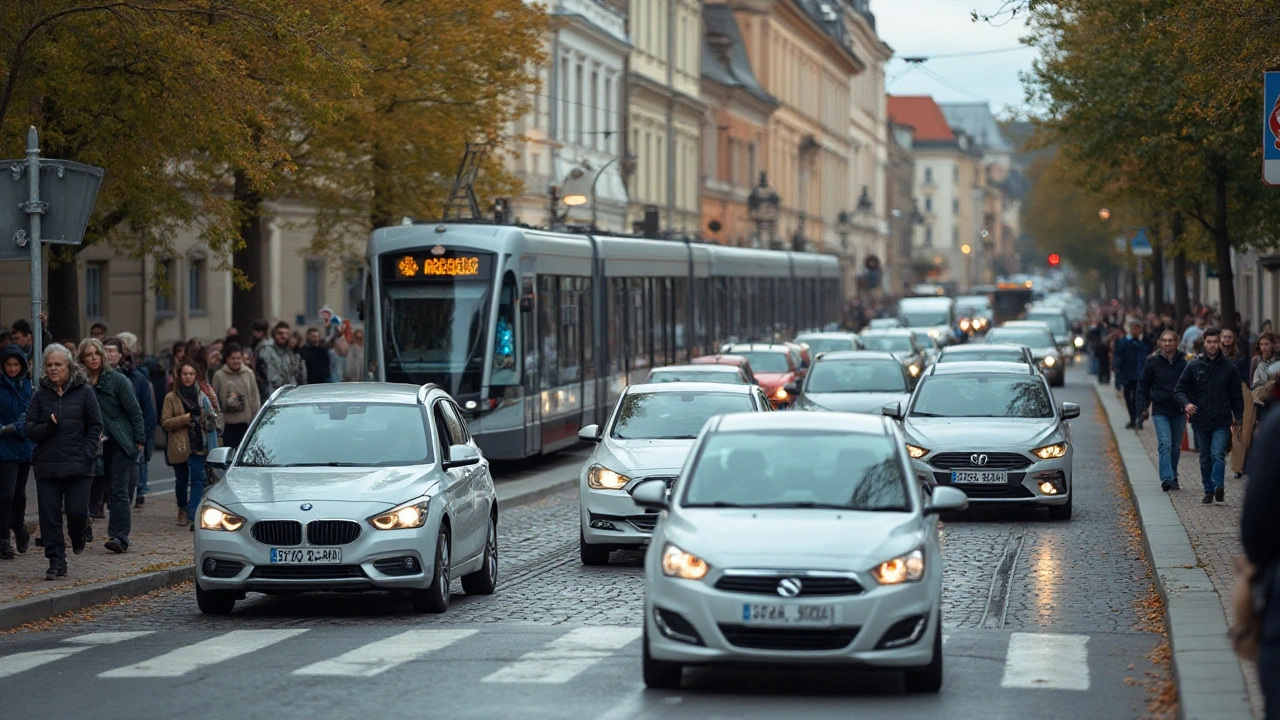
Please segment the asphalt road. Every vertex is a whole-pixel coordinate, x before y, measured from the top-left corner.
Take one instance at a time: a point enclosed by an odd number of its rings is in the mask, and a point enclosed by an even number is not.
[[[17,718],[85,717],[135,719],[174,714],[286,718],[343,716],[627,720],[642,718],[984,718],[1141,718],[1151,682],[1165,674],[1147,660],[1161,639],[1140,611],[1153,586],[1130,531],[1118,457],[1084,374],[1073,374],[1057,399],[1081,403],[1083,414],[1075,423],[1075,518],[1052,523],[1042,511],[989,511],[945,518],[944,689],[936,696],[906,695],[895,673],[690,670],[680,691],[645,691],[640,680],[640,618],[643,593],[640,553],[615,553],[611,567],[586,569],[577,562],[577,490],[572,489],[502,515],[500,590],[490,598],[457,595],[445,616],[416,615],[406,602],[380,594],[249,598],[230,619],[200,616],[190,586],[106,608],[86,619],[0,636],[0,716]],[[575,476],[581,456],[503,470],[509,474]]]

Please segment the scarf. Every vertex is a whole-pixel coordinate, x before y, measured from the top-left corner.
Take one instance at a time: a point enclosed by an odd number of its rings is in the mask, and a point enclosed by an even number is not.
[[[200,403],[200,391],[196,385],[186,386],[179,383],[176,388],[176,393],[182,404],[185,411],[189,413],[199,410],[203,412]],[[190,449],[192,453],[204,450],[204,434],[201,428],[202,413],[200,419],[196,420],[187,428]]]

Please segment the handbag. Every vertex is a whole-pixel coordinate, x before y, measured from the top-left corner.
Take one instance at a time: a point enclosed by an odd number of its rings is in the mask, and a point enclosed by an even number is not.
[[[1263,612],[1265,605],[1265,595],[1262,591],[1266,584],[1260,580],[1257,567],[1241,554],[1234,560],[1235,580],[1232,595],[1232,608],[1233,622],[1229,630],[1229,635],[1234,650],[1241,658],[1251,661],[1257,660],[1261,643],[1262,623]]]

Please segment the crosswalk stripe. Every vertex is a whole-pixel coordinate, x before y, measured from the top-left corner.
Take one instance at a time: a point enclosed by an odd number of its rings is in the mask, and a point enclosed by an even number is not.
[[[89,649],[89,645],[77,647],[64,647],[14,654],[0,659],[0,679],[59,660]]]
[[[155,631],[124,631],[120,632],[104,632],[94,633],[68,638],[64,642],[76,644],[93,645],[108,645],[152,634]]]
[[[1005,688],[1059,689],[1066,690],[1089,690],[1090,683],[1086,644],[1088,640],[1087,635],[1013,633],[1010,638],[1005,665],[1005,670],[1001,685]]]
[[[112,678],[179,677],[197,669],[211,665],[264,648],[306,632],[306,628],[283,630],[235,630],[207,640],[183,647],[160,656],[133,665],[117,668],[101,673],[99,677]]]
[[[640,637],[642,629],[618,627],[589,627],[576,629],[547,644],[543,650],[528,653],[512,664],[500,669],[485,678],[483,682],[508,683],[538,683],[549,684],[566,683],[602,659]]]
[[[314,663],[294,671],[293,675],[314,676],[339,676],[372,677],[431,652],[439,650],[477,633],[473,630],[428,629],[424,630],[413,630],[359,647],[334,658]]]

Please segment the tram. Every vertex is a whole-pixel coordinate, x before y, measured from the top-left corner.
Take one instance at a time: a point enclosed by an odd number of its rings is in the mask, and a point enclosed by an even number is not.
[[[561,233],[501,225],[446,223],[401,225],[374,230],[367,244],[368,271],[362,306],[367,361],[375,380],[419,384],[432,382],[449,391],[467,413],[468,429],[490,459],[516,459],[552,452],[575,443],[580,427],[603,421],[627,383],[642,380],[648,369],[711,353],[724,342],[788,338],[800,330],[838,323],[842,309],[838,261],[832,256],[603,235]]]

